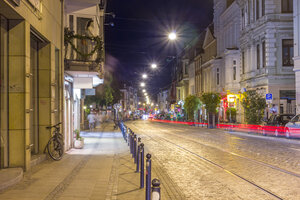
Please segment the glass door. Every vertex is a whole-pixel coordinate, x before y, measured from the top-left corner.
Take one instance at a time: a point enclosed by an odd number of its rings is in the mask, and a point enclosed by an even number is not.
[[[8,143],[8,118],[9,120],[8,111],[8,20],[0,15],[0,168],[4,168],[8,167],[9,164],[8,159],[8,150],[9,152]]]

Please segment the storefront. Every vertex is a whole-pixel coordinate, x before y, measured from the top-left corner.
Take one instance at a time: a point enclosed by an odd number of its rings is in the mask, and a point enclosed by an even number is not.
[[[33,1],[15,1],[1,0],[0,5],[0,79],[0,103],[1,107],[0,116],[0,168],[6,168],[21,167],[25,170],[29,170],[33,159],[45,153],[45,148],[53,132],[46,128],[59,122],[63,122],[63,106],[62,102],[63,92],[63,70],[62,53],[63,45],[62,40],[63,36],[62,17],[63,6],[61,0],[43,1],[39,1],[39,4],[34,4]],[[45,24],[50,24],[53,26],[45,26]],[[62,133],[64,129],[62,125],[61,129]],[[54,26],[56,31],[52,31]]]

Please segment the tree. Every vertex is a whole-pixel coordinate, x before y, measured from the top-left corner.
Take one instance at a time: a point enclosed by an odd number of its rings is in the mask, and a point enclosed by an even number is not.
[[[185,100],[184,109],[186,110],[188,117],[189,120],[194,120],[194,113],[198,108],[200,104],[200,99],[197,97],[193,95],[189,95]]]
[[[207,110],[208,114],[209,113],[215,114],[217,110],[217,106],[218,108],[220,103],[221,98],[219,94],[217,93],[204,93],[200,98],[200,99],[204,105],[206,110]]]
[[[219,93],[204,93],[200,98],[200,99],[204,105],[206,110],[207,110],[208,114],[208,123],[210,128],[216,127],[215,126],[215,122],[214,118],[217,111],[217,107],[219,107],[221,98]]]
[[[105,102],[106,106],[111,105],[113,101],[114,97],[113,96],[113,89],[112,88],[108,86],[107,88],[106,86],[105,93]]]
[[[245,113],[245,119],[248,124],[260,124],[263,118],[264,112],[265,106],[266,108],[266,103],[265,98],[253,90],[254,91],[248,91],[244,93],[244,98],[241,103],[244,109]]]

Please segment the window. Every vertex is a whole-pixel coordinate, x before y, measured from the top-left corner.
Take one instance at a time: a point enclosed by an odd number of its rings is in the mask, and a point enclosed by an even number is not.
[[[236,64],[237,64],[236,60],[233,60],[233,80],[236,80]]]
[[[241,12],[242,14],[242,31],[244,29],[245,25],[245,18],[244,15],[245,17],[244,12],[245,12],[243,8]]]
[[[265,0],[262,0],[262,16],[266,15],[265,14]]]
[[[233,69],[233,80],[236,80],[236,66],[234,66]]]
[[[219,68],[217,68],[217,85],[221,84],[220,83],[220,79]]]
[[[281,0],[282,9],[282,13],[292,13],[293,11],[293,0]]]
[[[266,48],[265,41],[263,41],[262,44],[262,60],[263,64],[262,62],[263,66],[261,67],[265,68],[266,66]]]
[[[257,69],[260,69],[260,45],[258,44],[256,48],[257,62]]]
[[[184,63],[184,68],[185,66],[184,72],[185,70],[185,75],[188,74],[188,64],[186,63]]]
[[[282,41],[282,60],[283,66],[293,66],[294,64],[293,59],[294,53],[294,49],[293,40],[291,39],[285,39],[283,40]]]
[[[248,0],[248,5],[247,10],[248,16],[247,20],[247,24],[250,24],[250,20],[251,16],[250,12],[251,8],[250,9],[251,5],[250,0]]]
[[[74,31],[74,17],[75,16],[71,15],[69,17],[69,27],[70,31]]]
[[[259,2],[260,4],[259,0],[256,0],[256,20],[260,18],[259,17],[260,13],[259,14],[260,11],[260,7]]]
[[[245,72],[245,52],[242,52],[242,74],[246,73]]]

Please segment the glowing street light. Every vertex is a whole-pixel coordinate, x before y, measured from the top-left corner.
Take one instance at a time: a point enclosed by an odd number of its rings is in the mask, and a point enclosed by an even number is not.
[[[145,87],[145,83],[143,81],[141,84],[141,87]]]
[[[144,79],[146,79],[148,77],[147,74],[143,74],[142,77]]]
[[[173,41],[177,39],[177,36],[175,32],[171,32],[171,34],[170,32],[168,36],[169,40]]]
[[[144,93],[147,91],[144,89],[141,91]]]
[[[153,63],[151,66],[152,69],[156,69],[157,68],[157,64]]]

